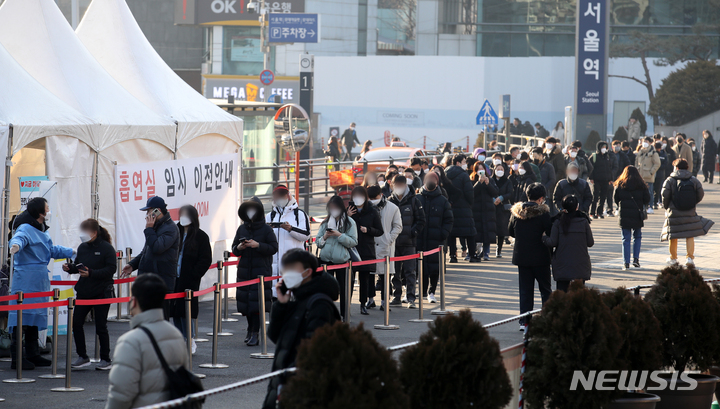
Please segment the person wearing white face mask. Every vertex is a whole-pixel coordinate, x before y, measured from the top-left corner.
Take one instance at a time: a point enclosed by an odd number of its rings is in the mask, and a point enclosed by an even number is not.
[[[453,186],[446,187],[448,194],[448,199],[452,205],[452,210],[454,218],[454,222],[451,234],[448,238],[448,242],[450,258],[450,263],[457,263],[457,238],[465,238],[469,250],[474,251],[476,242],[475,237],[477,233],[473,217],[473,210],[474,197],[473,184],[466,170],[467,166],[466,162],[466,158],[464,154],[457,154],[452,157],[452,165],[447,168],[445,172],[447,177]],[[475,258],[470,258],[470,262],[478,262],[482,260]]]
[[[578,174],[580,178],[587,181],[589,174],[592,169],[592,165],[591,165],[586,157],[581,157],[579,154],[579,148],[572,146],[570,146],[565,156],[566,167],[570,165],[571,163],[576,165],[579,170]]]
[[[319,257],[321,264],[330,266],[334,265],[347,263],[351,257],[349,251],[355,247],[358,243],[358,231],[355,221],[350,217],[348,217],[343,199],[339,196],[335,195],[328,200],[327,207],[328,214],[324,221],[320,224],[316,238],[316,244],[320,251]],[[340,294],[342,311],[344,314],[346,279],[346,271],[344,269],[332,270],[341,288]]]
[[[643,180],[648,186],[650,199],[649,202],[648,213],[652,213],[654,212],[652,208],[654,201],[654,184],[657,172],[661,169],[661,159],[658,152],[652,147],[652,138],[648,137],[645,137],[638,146],[635,157],[635,166]]]
[[[579,177],[579,167],[574,163],[570,163],[566,170],[566,177],[559,181],[556,186],[553,195],[553,201],[558,209],[563,209],[563,199],[567,196],[573,195],[577,198],[579,205],[579,210],[587,214],[593,201],[593,196],[589,184],[584,180]]]
[[[271,226],[278,240],[278,252],[273,256],[272,271],[272,276],[279,276],[279,270],[280,260],[285,253],[290,250],[296,248],[305,249],[305,244],[311,237],[311,233],[309,223],[309,218],[305,212],[300,208],[296,200],[291,195],[288,188],[284,185],[278,185],[272,192],[273,201],[271,211],[265,215],[266,222]],[[273,297],[277,296],[273,286]]]
[[[361,260],[371,260],[376,259],[375,246],[375,239],[383,234],[383,228],[378,211],[368,200],[367,190],[361,186],[353,188],[352,195],[353,199],[348,208],[348,214],[355,222],[358,232],[358,238],[356,248],[358,254]],[[360,296],[359,298],[361,315],[367,315],[366,305],[371,285],[374,286],[374,280],[371,279],[371,274],[376,272],[377,264],[370,264],[357,267],[353,266],[353,282],[355,273],[358,273],[359,277]],[[394,179],[396,180],[401,176],[398,176]],[[351,296],[353,289],[351,286]]]
[[[593,167],[590,177],[590,182],[593,183],[593,202],[590,211],[593,219],[604,218],[604,205],[610,191],[610,187],[614,180],[613,176],[615,171],[613,167],[613,162],[608,150],[608,146],[607,142],[601,141],[597,143],[596,152],[592,154],[589,160]]]
[[[237,282],[255,279],[259,276],[270,277],[272,273],[272,257],[278,250],[278,243],[273,229],[265,223],[264,208],[261,201],[256,197],[252,197],[241,204],[238,214],[243,223],[237,230],[232,246],[232,253],[238,257]],[[236,289],[237,311],[247,318],[248,326],[248,333],[245,341],[247,346],[257,346],[261,319],[265,319],[265,311],[260,311],[259,304],[258,284],[241,287]],[[269,309],[272,292],[271,286],[264,286],[265,307]]]
[[[178,274],[173,292],[184,292],[187,288],[196,291],[200,289],[201,281],[212,262],[212,251],[209,237],[200,227],[198,210],[193,205],[185,205],[180,208],[178,226],[180,233],[181,241],[177,272]],[[171,313],[175,326],[180,330],[183,336],[187,338],[186,304],[184,300],[175,300]],[[191,303],[191,319],[197,319],[198,313],[198,298],[193,296]],[[193,338],[192,343],[192,352],[195,353],[196,345]],[[194,332],[191,337],[195,337]]]
[[[492,176],[498,189],[498,193],[493,202],[495,206],[496,222],[497,248],[495,258],[502,258],[502,249],[506,239],[509,235],[508,230],[508,226],[510,218],[510,210],[514,196],[514,185],[512,180],[510,180],[510,169],[506,164],[495,169]]]
[[[75,285],[76,299],[90,300],[94,299],[113,298],[113,276],[117,269],[116,254],[111,242],[111,238],[107,230],[100,226],[96,219],[87,219],[80,224],[80,237],[82,242],[77,249],[77,255],[73,263],[65,263],[62,269],[72,275],[79,275],[78,281]],[[99,370],[110,370],[111,366],[110,349],[110,341],[107,326],[107,318],[110,307],[109,303],[104,305],[76,305],[72,323],[74,339],[77,350],[78,358],[70,365],[73,369],[85,367],[90,365],[85,343],[85,334],[83,328],[87,314],[94,309],[95,332],[98,337],[100,345],[100,361],[95,368]]]
[[[332,325],[340,318],[334,303],[340,291],[338,283],[331,275],[318,269],[318,260],[311,254],[301,249],[291,249],[282,258],[282,281],[276,285],[277,299],[273,304],[268,332],[268,338],[276,345],[272,371],[276,371],[295,366],[295,362],[299,345],[303,340],[311,338],[315,330],[326,325]],[[263,407],[265,409],[276,408],[279,390],[285,379],[284,377],[274,377],[270,381]]]

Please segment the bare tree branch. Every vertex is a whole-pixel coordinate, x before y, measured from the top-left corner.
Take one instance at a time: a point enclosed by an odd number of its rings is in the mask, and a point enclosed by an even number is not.
[[[618,75],[613,74],[609,74],[608,77],[613,77],[627,79],[635,81],[642,85],[647,87],[647,83],[640,80],[633,76],[632,77],[628,76]]]

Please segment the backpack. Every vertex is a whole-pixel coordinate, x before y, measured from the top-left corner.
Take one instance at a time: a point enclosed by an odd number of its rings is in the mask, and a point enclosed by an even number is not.
[[[168,380],[170,400],[183,398],[187,395],[204,391],[200,378],[182,366],[175,371],[172,370],[167,363],[154,337],[148,328],[139,325],[139,328],[145,332],[149,338],[166,375]],[[181,408],[192,409],[200,409],[205,400],[203,399],[190,402],[186,402],[180,406]]]
[[[697,204],[697,199],[695,185],[690,177],[689,179],[681,179],[676,182],[676,190],[673,196],[673,203],[676,209],[681,210],[692,210]]]

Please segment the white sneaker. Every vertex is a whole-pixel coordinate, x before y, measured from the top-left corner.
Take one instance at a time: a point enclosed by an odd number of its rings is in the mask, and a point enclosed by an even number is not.
[[[647,212],[649,214],[654,214],[654,211],[652,207],[648,207]]]
[[[437,302],[434,294],[433,293],[429,293],[427,298],[429,303],[435,303]]]
[[[526,331],[526,326],[523,324],[521,324],[519,328],[519,331],[524,332]]]
[[[694,261],[695,260],[689,257],[687,257],[686,260],[686,265],[690,266],[694,266],[695,265]]]
[[[677,265],[678,263],[677,259],[673,259],[669,257],[666,260],[667,265],[670,266]]]
[[[193,339],[192,340],[191,350],[193,356],[196,353],[197,347],[196,341]]]

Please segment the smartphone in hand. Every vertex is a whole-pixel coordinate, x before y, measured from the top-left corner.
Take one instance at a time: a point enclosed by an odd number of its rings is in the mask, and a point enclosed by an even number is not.
[[[286,295],[289,290],[287,286],[286,286],[284,282],[285,281],[281,282],[280,291],[282,295]]]

